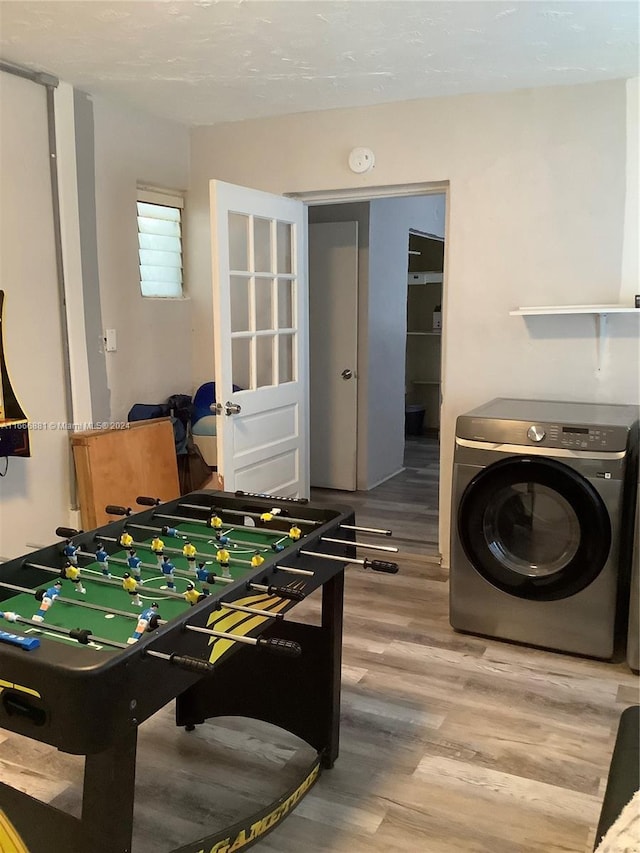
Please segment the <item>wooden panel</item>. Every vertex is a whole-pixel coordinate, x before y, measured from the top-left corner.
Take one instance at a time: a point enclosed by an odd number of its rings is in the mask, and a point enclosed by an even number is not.
[[[135,507],[136,496],[143,495],[159,498],[164,501],[177,497],[180,493],[173,427],[169,417],[130,423],[126,429],[92,430],[73,434],[71,438],[75,463],[83,528],[88,529],[107,523],[111,519],[104,511],[105,505],[112,504]]]

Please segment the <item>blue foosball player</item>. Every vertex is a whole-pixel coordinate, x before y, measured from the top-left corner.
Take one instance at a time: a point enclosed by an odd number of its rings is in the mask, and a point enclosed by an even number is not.
[[[163,526],[161,529],[162,535],[169,536],[173,538],[179,538],[181,534],[180,533],[177,528],[167,526]]]
[[[142,561],[137,555],[137,554],[134,548],[129,551],[129,555],[127,559],[127,565],[131,572],[131,573],[138,583],[141,579],[141,569]]]
[[[199,562],[195,571],[196,575],[196,579],[200,582],[202,591],[205,596],[210,594],[210,584],[215,583],[215,573],[213,573],[207,568],[207,564],[204,562]]]
[[[166,585],[161,586],[161,589],[175,590],[174,575],[175,568],[174,564],[170,561],[169,557],[165,555],[163,558],[161,569],[164,576],[167,582]]]
[[[154,601],[151,605],[140,613],[137,623],[136,628],[131,637],[128,638],[127,643],[132,644],[139,640],[147,630],[153,630],[159,617],[158,610],[158,604]]]
[[[70,539],[67,539],[63,548],[63,554],[67,560],[71,565],[77,565],[78,561],[78,556],[79,546],[74,544]]]
[[[96,548],[95,555],[96,560],[101,567],[103,576],[111,578],[108,564],[109,554],[104,548],[102,543],[98,543]]]
[[[42,622],[47,612],[61,592],[62,586],[62,580],[57,580],[52,587],[48,588],[46,591],[38,590],[35,595],[38,600],[40,600],[40,606],[37,612],[32,616],[32,621],[38,622]]]

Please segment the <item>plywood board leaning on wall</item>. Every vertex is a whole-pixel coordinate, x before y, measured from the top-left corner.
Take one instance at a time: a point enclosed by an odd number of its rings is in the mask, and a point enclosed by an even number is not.
[[[71,437],[78,487],[78,492],[83,528],[90,529],[113,520],[104,509],[109,504],[135,508],[136,497],[142,495],[169,501],[180,494],[173,428],[170,417],[150,420],[134,422],[121,429],[114,428],[77,432]]]

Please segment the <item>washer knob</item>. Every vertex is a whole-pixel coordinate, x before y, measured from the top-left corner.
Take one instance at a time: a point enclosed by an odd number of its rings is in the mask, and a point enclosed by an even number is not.
[[[527,437],[531,440],[537,443],[543,440],[546,434],[545,429],[535,425],[529,427],[527,433]]]

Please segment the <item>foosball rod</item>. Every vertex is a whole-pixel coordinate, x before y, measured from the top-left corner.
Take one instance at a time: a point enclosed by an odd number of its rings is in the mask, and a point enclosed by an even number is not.
[[[390,536],[392,535],[392,531],[389,529],[384,529],[372,528],[360,526],[344,524],[339,524],[340,528],[350,530],[372,534]]]
[[[184,579],[193,580],[193,574],[187,569],[174,568],[175,575]],[[124,566],[128,565],[126,559],[116,557],[109,555],[109,562]],[[230,564],[250,565],[250,561],[230,556]],[[147,563],[142,562],[141,566],[148,570],[153,570],[162,571],[161,567],[157,564]],[[213,582],[233,583],[235,578],[226,578],[212,572],[215,576],[216,580]],[[130,548],[144,548],[149,549],[149,543],[139,543],[133,542]],[[100,537],[104,542],[117,542],[117,540],[110,537]],[[89,552],[85,552],[79,551],[80,556],[95,557]],[[215,565],[215,561],[211,560],[203,560],[208,565]],[[210,557],[214,555],[200,552],[200,557]],[[176,549],[165,548],[164,551],[176,551]],[[177,551],[177,556],[183,556],[181,551]],[[94,570],[84,569],[87,571],[96,571]]]
[[[247,510],[245,511],[213,506],[210,508],[201,505],[183,504],[178,504],[177,509],[183,509],[205,511],[210,515],[219,512],[223,515],[228,515],[260,519],[268,510],[262,513]],[[315,527],[325,522],[288,516],[275,515],[274,518],[282,520],[288,523],[293,522],[299,523]],[[174,519],[189,523],[198,523],[208,525],[206,520],[166,515],[157,512],[153,517]],[[237,525],[239,526],[246,527],[246,525]]]
[[[134,619],[138,619],[139,615],[122,610],[105,607],[87,602],[83,600],[76,600],[67,598],[60,595],[55,600],[64,603],[79,607],[84,607],[90,609]],[[0,587],[35,596],[38,588],[32,589],[2,582],[0,582]]]
[[[152,550],[149,542],[141,542],[134,540],[130,546],[123,546],[117,537],[103,536],[96,536],[95,539],[99,539],[102,542],[109,542],[118,544],[126,550],[132,549],[130,548]],[[168,547],[164,546],[163,551],[178,556],[184,556],[181,548]],[[195,552],[202,557],[209,557],[213,556],[212,554],[200,552]],[[78,552],[80,553],[89,556],[86,552]],[[110,556],[109,559],[117,559]]]
[[[188,540],[202,540],[215,545],[215,538],[207,534],[191,533],[187,535],[178,530],[181,539]],[[163,535],[161,527],[154,527],[147,525],[139,524],[132,521],[124,524],[125,529],[136,528]],[[238,539],[234,537],[234,543],[237,544],[250,546],[257,550],[261,549],[258,543],[247,540]],[[229,530],[225,531],[223,535],[230,536],[234,529],[233,525]],[[267,531],[273,535],[277,536],[276,532]],[[271,547],[263,549],[271,551]],[[265,531],[261,528],[261,533]],[[289,538],[285,535],[283,538]]]
[[[271,585],[260,584],[248,581],[245,587],[249,590],[253,590],[259,592],[265,592],[286,599],[299,602],[304,600],[306,596],[302,591],[286,587],[278,587]]]
[[[236,635],[231,633],[218,631],[202,627],[185,624],[182,629],[189,631],[203,634],[217,638],[254,646],[276,654],[297,657],[301,655],[302,650],[300,646],[297,642],[278,638],[254,638],[242,635]],[[159,620],[158,625],[166,624],[163,620]]]
[[[217,612],[221,609],[226,609],[246,613],[253,615],[263,616],[280,620],[284,619],[284,614],[280,612],[274,612],[260,609],[243,605],[239,605],[221,600],[213,612]]]
[[[67,636],[83,645],[87,645],[91,642],[122,649],[130,648],[125,644],[109,639],[98,637],[92,634],[90,630],[77,628],[75,629],[69,629],[43,622],[39,622],[23,617],[18,614],[5,612],[4,616],[7,621],[25,624],[35,628],[39,631],[45,632],[46,631]]]
[[[96,583],[121,589],[122,578],[118,576],[114,578],[109,578],[102,576],[98,570],[94,570],[79,566],[80,571],[95,575],[91,580]],[[63,580],[65,579],[60,575],[60,570],[40,564],[25,562],[24,567],[33,568],[57,575]],[[157,590],[154,588],[153,592],[162,598],[178,598],[183,600],[183,595],[179,593],[175,593],[169,590]],[[82,556],[93,557],[95,556],[87,552],[77,551]]]
[[[370,560],[367,558],[361,559],[304,550],[297,552],[302,555],[314,557],[346,563],[353,563],[361,565],[366,569],[371,569],[374,571],[394,574],[398,572],[398,567],[397,563],[378,560]]]
[[[319,541],[337,544],[345,545],[379,551],[398,553],[399,549],[394,546],[375,545],[370,543],[365,543],[354,541],[338,539],[322,536]]]

